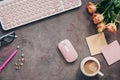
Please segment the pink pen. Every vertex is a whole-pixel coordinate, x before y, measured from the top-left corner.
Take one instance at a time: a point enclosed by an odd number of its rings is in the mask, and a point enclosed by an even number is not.
[[[8,63],[15,55],[16,55],[17,51],[16,49],[9,57],[2,65],[1,67],[0,65],[0,71],[2,71],[2,70]]]

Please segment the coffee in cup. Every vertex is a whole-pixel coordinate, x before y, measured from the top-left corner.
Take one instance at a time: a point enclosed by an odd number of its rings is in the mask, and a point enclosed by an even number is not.
[[[84,59],[83,60],[81,63],[80,67],[83,74],[89,77],[90,77],[94,76],[98,74],[102,76],[104,75],[104,74],[100,72],[100,64],[98,60],[96,58],[92,57],[87,57]]]
[[[86,73],[91,74],[95,73],[98,69],[98,65],[95,61],[91,60],[88,60],[84,65],[84,69]]]

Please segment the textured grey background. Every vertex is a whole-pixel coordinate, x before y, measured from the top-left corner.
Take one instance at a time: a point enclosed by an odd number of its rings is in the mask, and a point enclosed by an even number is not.
[[[120,63],[119,61],[109,67],[102,55],[102,54],[94,56],[95,57],[100,61],[101,67],[101,71],[104,72],[105,76],[103,77],[97,76],[90,78],[85,77],[81,72],[79,68],[80,63],[82,59],[90,55],[87,44],[85,40],[86,37],[97,33],[95,26],[92,22],[91,17],[91,15],[87,12],[86,7],[89,1],[97,2],[97,0],[82,0],[83,3],[81,7],[70,11],[41,20],[25,25],[15,29],[13,29],[19,37],[14,40],[16,41],[12,42],[9,46],[7,46],[8,49],[12,48],[16,48],[17,45],[20,45],[20,49],[22,48],[24,49],[23,53],[25,54],[25,63],[21,70],[17,71],[16,72],[14,63],[20,58],[21,51],[19,50],[17,54],[10,62],[0,74],[0,79],[3,80],[119,80],[120,72]],[[67,39],[65,38],[69,39],[75,48],[79,55],[78,60],[73,63],[67,63],[64,59],[57,47],[57,44],[62,40]],[[115,33],[109,33],[105,31],[106,38],[108,43],[109,43],[117,39],[119,43],[120,41],[120,30],[118,27],[118,31]],[[2,35],[11,31],[4,31],[0,28],[0,35]],[[66,30],[69,28],[73,28],[72,29],[71,31]],[[0,51],[1,54],[3,50],[3,47]]]

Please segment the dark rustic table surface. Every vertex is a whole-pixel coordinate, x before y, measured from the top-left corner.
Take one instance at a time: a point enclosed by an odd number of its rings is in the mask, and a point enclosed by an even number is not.
[[[103,77],[97,76],[89,78],[85,76],[81,73],[80,68],[79,66],[82,59],[88,56],[90,56],[90,53],[85,39],[88,35],[89,36],[93,35],[97,33],[95,26],[92,22],[91,17],[91,15],[87,12],[86,7],[89,1],[96,2],[98,1],[96,0],[82,0],[82,6],[79,8],[60,14],[41,20],[28,24],[12,30],[8,31],[3,31],[1,27],[0,31],[0,35],[2,35],[14,30],[15,31],[18,38],[15,39],[11,44],[6,47],[1,48],[0,53],[1,55],[4,49],[6,48],[10,49],[12,48],[16,48],[19,44],[20,48],[17,54],[9,63],[3,70],[0,74],[0,80],[119,80],[120,78],[120,61],[119,61],[115,63],[110,66],[106,63],[105,59],[102,54],[100,54],[93,57],[95,57],[100,61],[101,67],[101,71],[106,75]],[[79,56],[77,60],[73,63],[67,63],[64,59],[57,47],[58,43],[62,40],[64,40],[65,39],[69,39],[75,48],[78,53]],[[115,40],[119,40],[117,41],[120,42],[120,30],[119,27],[116,33],[108,33],[106,30],[105,33],[107,43],[109,43]],[[15,64],[13,63],[17,62],[20,57],[22,47],[24,49],[23,52],[25,55],[25,63],[21,70],[16,70],[15,68]],[[72,30],[68,30],[68,29],[72,27]]]

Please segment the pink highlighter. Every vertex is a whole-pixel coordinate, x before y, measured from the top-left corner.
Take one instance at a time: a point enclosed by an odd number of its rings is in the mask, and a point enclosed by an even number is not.
[[[68,39],[66,39],[62,41],[58,44],[58,47],[64,57],[67,62],[71,62],[75,61],[78,57],[78,55],[76,51],[71,43]]]
[[[16,49],[8,58],[0,67],[0,71],[2,71],[2,70],[8,63],[15,55],[16,55],[17,51]]]

